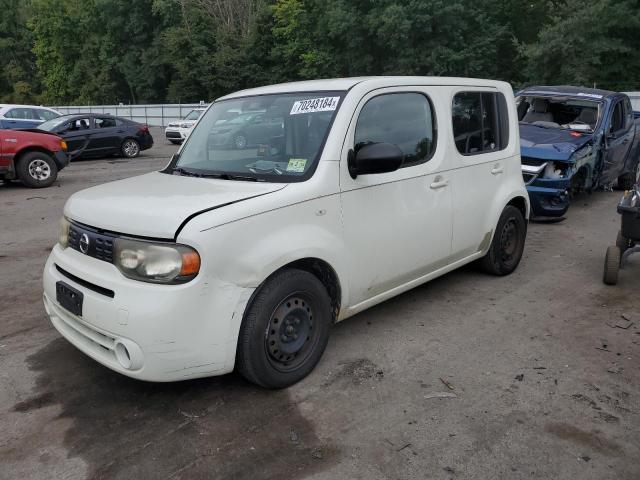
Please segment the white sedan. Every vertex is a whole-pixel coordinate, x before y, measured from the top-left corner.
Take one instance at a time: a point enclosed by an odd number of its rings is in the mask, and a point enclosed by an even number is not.
[[[190,111],[185,117],[185,118],[179,121],[169,123],[165,131],[165,135],[168,141],[174,144],[181,144],[187,137],[200,116],[204,112],[205,108],[198,108]]]

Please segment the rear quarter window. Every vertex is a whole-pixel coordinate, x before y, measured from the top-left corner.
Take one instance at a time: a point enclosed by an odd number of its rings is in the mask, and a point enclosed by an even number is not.
[[[503,150],[507,146],[509,139],[509,131],[508,112],[506,99],[501,92],[486,92],[474,91],[472,92],[459,92],[454,97],[452,107],[453,134],[457,150],[463,155],[475,155]]]

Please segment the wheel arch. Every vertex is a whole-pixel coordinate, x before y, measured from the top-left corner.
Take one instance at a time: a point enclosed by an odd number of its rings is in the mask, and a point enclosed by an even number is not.
[[[325,287],[330,297],[333,309],[333,320],[336,321],[340,312],[342,301],[342,286],[338,275],[335,269],[326,261],[320,258],[314,257],[304,257],[287,263],[279,267],[269,274],[261,284],[264,284],[267,280],[283,270],[290,269],[296,269],[308,272],[320,280]]]
[[[507,202],[506,206],[513,206],[519,209],[523,215],[524,218],[528,220],[530,208],[528,200],[523,196],[515,196]]]

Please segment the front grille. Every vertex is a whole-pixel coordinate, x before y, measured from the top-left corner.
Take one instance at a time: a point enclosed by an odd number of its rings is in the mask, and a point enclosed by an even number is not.
[[[89,256],[106,262],[113,263],[113,252],[115,236],[102,233],[95,229],[75,224],[71,224],[69,231],[69,246],[78,251]],[[86,245],[85,251],[83,251],[84,243],[80,241],[85,234],[88,241],[88,245]]]
[[[170,132],[166,132],[166,137],[169,138],[175,138],[179,139],[181,138],[181,134],[179,132],[175,132],[169,131]]]

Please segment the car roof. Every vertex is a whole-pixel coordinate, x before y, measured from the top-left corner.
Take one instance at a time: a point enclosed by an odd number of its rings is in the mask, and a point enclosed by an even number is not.
[[[373,88],[381,88],[393,86],[427,85],[482,86],[496,87],[506,85],[500,81],[471,78],[453,77],[423,76],[370,76],[366,77],[357,77],[311,80],[278,84],[238,91],[216,99],[223,100],[248,96],[295,92],[332,91],[346,91],[359,84],[369,84]]]
[[[618,92],[606,90],[591,88],[571,86],[530,86],[519,91],[516,95],[523,95],[538,94],[558,96],[585,97],[599,97],[604,98],[618,95]]]
[[[13,104],[0,104],[0,109],[19,108],[29,108],[42,109],[52,111],[58,113],[60,113],[51,108],[43,106],[35,105]]]

